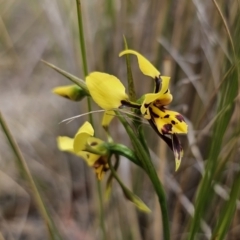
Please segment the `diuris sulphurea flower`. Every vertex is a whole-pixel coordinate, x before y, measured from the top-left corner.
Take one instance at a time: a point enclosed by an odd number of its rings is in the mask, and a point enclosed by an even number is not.
[[[103,142],[103,141],[97,138],[93,137],[94,135],[94,130],[92,126],[89,122],[85,122],[79,129],[74,138],[70,138],[65,136],[61,136],[57,138],[58,148],[62,151],[67,151],[72,153],[84,159],[89,166],[94,168],[98,180],[101,180],[103,177],[105,172],[109,169],[108,160],[108,152],[103,149],[99,149],[99,147]],[[100,153],[98,154],[95,153]]]

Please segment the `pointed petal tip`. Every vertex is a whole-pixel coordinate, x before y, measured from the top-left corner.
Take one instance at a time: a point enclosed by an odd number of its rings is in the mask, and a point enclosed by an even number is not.
[[[181,160],[177,159],[175,159],[175,172],[177,172],[180,166],[181,162]]]

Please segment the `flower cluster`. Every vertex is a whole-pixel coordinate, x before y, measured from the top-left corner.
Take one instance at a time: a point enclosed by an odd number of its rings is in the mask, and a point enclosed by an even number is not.
[[[66,136],[61,136],[57,138],[58,148],[62,151],[66,151],[74,154],[85,160],[88,165],[94,169],[98,180],[102,180],[105,173],[110,169],[110,173],[107,183],[109,188],[114,177],[121,187],[126,198],[132,202],[141,210],[148,212],[151,210],[145,204],[122,183],[116,172],[119,160],[119,155],[125,156],[131,161],[144,169],[152,181],[153,172],[149,172],[151,161],[149,153],[146,149],[144,140],[137,140],[138,136],[129,132],[129,129],[125,126],[127,132],[133,143],[134,151],[121,144],[114,143],[110,134],[108,127],[114,117],[118,116],[124,126],[125,124],[119,110],[124,107],[129,107],[134,116],[137,115],[147,120],[152,127],[156,132],[167,144],[173,152],[175,157],[175,170],[179,168],[183,154],[183,150],[177,134],[187,134],[187,126],[182,115],[177,112],[169,110],[167,107],[172,101],[173,97],[169,89],[170,77],[162,76],[158,70],[145,58],[140,54],[133,50],[126,50],[120,53],[119,57],[128,54],[132,54],[136,56],[138,61],[139,67],[142,73],[150,77],[154,80],[155,85],[153,93],[147,93],[135,102],[130,101],[129,97],[126,93],[125,87],[117,77],[101,72],[92,72],[86,77],[86,81],[78,81],[78,85],[61,86],[53,89],[54,93],[74,101],[80,101],[86,96],[90,97],[105,111],[102,122],[102,126],[105,130],[107,134],[107,142],[94,137],[94,130],[92,126],[89,122],[85,122],[79,129],[73,139]],[[111,161],[113,156],[115,156],[115,164],[113,166]],[[156,184],[155,179],[152,183]]]
[[[164,140],[174,153],[175,159],[175,170],[179,168],[183,154],[183,150],[180,142],[176,134],[187,134],[187,125],[182,115],[174,111],[168,110],[166,106],[170,104],[173,98],[171,92],[170,94],[169,85],[170,77],[165,76],[161,76],[160,72],[145,58],[140,54],[133,50],[124,50],[118,56],[122,56],[126,54],[132,54],[136,56],[138,60],[139,67],[142,73],[150,77],[154,80],[155,84],[154,93],[147,93],[144,95],[140,104],[138,102],[134,103],[130,101],[128,96],[125,91],[125,88],[119,79],[115,76],[100,72],[93,72],[89,74],[86,79],[86,84],[93,100],[102,108],[106,110],[118,109],[124,106],[139,109],[141,114],[149,123],[161,138]]]

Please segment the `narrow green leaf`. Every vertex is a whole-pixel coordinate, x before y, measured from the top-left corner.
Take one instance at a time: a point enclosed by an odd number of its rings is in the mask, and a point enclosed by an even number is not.
[[[227,75],[226,80],[222,84],[218,93],[218,100],[217,114],[221,112],[221,111],[225,111],[223,115],[221,113],[216,120],[214,124],[212,139],[209,152],[208,159],[205,172],[203,177],[199,185],[197,196],[196,195],[195,212],[194,217],[190,224],[190,233],[188,239],[194,240],[198,231],[200,227],[200,222],[202,218],[204,218],[206,212],[208,212],[208,209],[206,209],[213,196],[213,183],[216,179],[221,173],[216,174],[218,162],[219,162],[219,155],[222,148],[222,144],[224,136],[227,131],[232,114],[234,110],[236,97],[237,97],[238,91],[239,68],[238,63],[240,54],[239,40],[239,36],[240,22],[238,19],[237,27],[235,30],[235,50],[233,58],[231,64],[228,60],[225,65],[226,67],[225,73],[230,69],[231,69]],[[223,223],[225,231],[222,232],[222,237],[226,232],[226,228],[227,224]],[[219,219],[221,223],[222,220],[226,221],[226,219]],[[224,164],[220,169],[224,170]],[[228,218],[228,223],[232,219]],[[229,211],[231,212],[231,208]]]
[[[28,182],[31,188],[34,199],[40,213],[45,223],[48,230],[50,239],[55,240],[60,240],[62,239],[51,217],[48,212],[40,194],[33,178],[25,160],[16,142],[11,133],[5,120],[0,111],[0,124],[3,130],[3,131],[7,138],[11,148],[16,157],[16,162],[21,170],[22,174]]]
[[[86,94],[90,96],[88,89],[85,82],[81,79],[63,70],[48,62],[43,60],[41,60],[42,62],[56,71],[67,78],[72,82],[74,83],[83,89],[86,93]]]

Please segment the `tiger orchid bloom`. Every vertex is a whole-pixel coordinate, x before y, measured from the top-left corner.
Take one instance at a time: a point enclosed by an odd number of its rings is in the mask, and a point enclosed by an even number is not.
[[[79,129],[74,138],[70,138],[66,136],[59,136],[57,139],[58,147],[61,151],[65,151],[70,152],[84,159],[89,166],[94,168],[98,180],[102,180],[103,177],[105,172],[109,169],[108,160],[108,155],[106,150],[105,152],[103,148],[99,150],[99,146],[103,143],[103,141],[97,138],[93,137],[94,135],[94,130],[92,126],[89,122],[85,122]],[[101,154],[95,154],[99,152],[100,153],[101,151]]]
[[[170,104],[173,98],[171,94],[169,89],[169,85],[170,77],[165,76],[161,76],[160,72],[150,63],[147,59],[137,52],[133,50],[125,50],[120,53],[119,56],[122,56],[126,54],[132,54],[136,56],[138,60],[139,68],[143,74],[149,76],[155,80],[155,88],[154,93],[145,94],[143,102],[141,106],[140,110],[144,117],[144,118],[148,120],[150,124],[158,134],[169,146],[173,150],[175,157],[175,170],[177,171],[180,165],[183,154],[183,150],[180,142],[176,134],[187,134],[187,125],[182,115],[177,112],[166,109],[166,105]],[[170,134],[171,139],[167,138]]]

